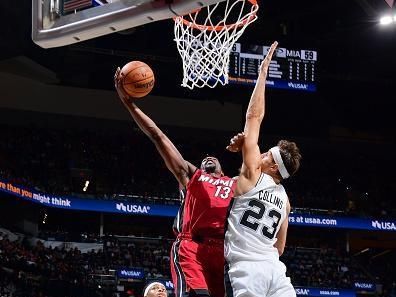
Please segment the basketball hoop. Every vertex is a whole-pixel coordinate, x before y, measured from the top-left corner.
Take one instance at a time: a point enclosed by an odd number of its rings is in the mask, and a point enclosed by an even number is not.
[[[174,28],[175,38],[178,50],[183,61],[183,79],[182,86],[192,89],[195,87],[201,88],[207,86],[213,89],[218,84],[224,85],[228,84],[228,77],[229,55],[233,45],[243,33],[247,26],[256,20],[258,8],[257,0],[227,0],[210,6],[196,10],[187,15],[174,18],[175,24]]]

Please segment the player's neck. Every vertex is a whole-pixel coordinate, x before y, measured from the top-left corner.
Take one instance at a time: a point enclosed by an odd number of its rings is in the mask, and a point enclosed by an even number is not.
[[[219,178],[223,176],[221,173],[219,173],[213,172],[215,173],[210,173],[210,175],[214,177]]]
[[[281,178],[280,178],[276,175],[271,172],[266,172],[264,171],[262,172],[270,176],[271,176],[275,183],[278,185],[281,183]]]
[[[279,185],[281,183],[281,179],[279,177],[272,175],[271,176],[276,184]]]
[[[274,182],[278,185],[281,183],[281,179],[277,178],[278,177],[273,177]]]

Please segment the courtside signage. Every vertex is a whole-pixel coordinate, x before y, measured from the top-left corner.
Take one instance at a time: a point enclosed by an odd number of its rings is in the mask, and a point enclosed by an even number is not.
[[[357,291],[365,291],[372,292],[376,291],[376,285],[374,283],[364,282],[356,282],[355,281],[354,286]]]
[[[50,195],[23,187],[0,179],[0,191],[16,196],[24,200],[51,207],[74,210],[106,212],[130,215],[162,216],[167,217],[175,217],[179,209],[179,205],[165,205],[145,203],[135,203],[131,201],[124,201],[92,199],[85,199]],[[349,229],[356,229],[378,231],[385,231],[396,232],[396,220],[376,220],[347,217],[339,217],[304,214],[290,213],[289,218],[289,224],[297,226],[308,227],[336,228]]]
[[[296,295],[299,296],[304,296],[319,297],[328,296],[349,297],[356,297],[355,291],[351,290],[345,290],[339,289],[341,290],[335,289],[321,288],[301,287],[295,287]]]
[[[324,216],[318,215],[302,214],[290,213],[289,218],[289,224],[294,225],[308,227],[340,228],[345,229],[377,230],[386,231],[391,231],[396,232],[396,220],[375,220],[356,218],[348,217],[344,217]]]
[[[145,278],[145,274],[143,269],[139,268],[123,268],[117,270],[117,274],[118,278],[123,279],[136,279],[141,280]]]
[[[51,195],[49,195],[1,180],[0,181],[0,191],[8,193],[25,200],[50,207],[74,210],[119,213],[120,214],[139,215],[158,216],[172,217],[176,216],[179,206],[175,205],[170,206],[166,205],[127,202],[98,200],[99,199],[83,199],[72,197],[62,197]]]

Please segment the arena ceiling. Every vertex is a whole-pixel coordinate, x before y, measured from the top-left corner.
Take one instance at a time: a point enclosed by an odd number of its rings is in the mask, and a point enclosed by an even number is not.
[[[317,92],[312,94],[290,91],[269,91],[269,95],[276,99],[273,108],[280,111],[287,109],[286,115],[292,118],[299,130],[321,128],[327,132],[330,127],[339,126],[358,131],[362,130],[388,136],[391,132],[393,111],[391,107],[394,96],[392,93],[396,84],[396,26],[382,27],[378,25],[378,20],[382,13],[394,12],[384,0],[329,0],[321,1],[311,0],[289,1],[266,0],[261,2],[259,20],[248,29],[240,41],[251,44],[268,44],[275,39],[285,47],[304,48],[317,50],[319,58],[318,67],[319,84]],[[251,92],[251,87],[228,86],[210,90],[189,91],[180,87],[182,67],[173,40],[172,21],[162,21],[61,48],[43,49],[31,42],[31,0],[0,2],[1,23],[0,44],[0,59],[4,60],[19,56],[25,56],[54,72],[61,84],[79,87],[113,89],[112,76],[117,65],[121,66],[131,60],[142,60],[152,65],[157,77],[156,87],[153,94],[209,100],[229,101],[245,104]],[[312,121],[317,121],[317,127],[297,123],[298,118],[302,119],[308,115]]]

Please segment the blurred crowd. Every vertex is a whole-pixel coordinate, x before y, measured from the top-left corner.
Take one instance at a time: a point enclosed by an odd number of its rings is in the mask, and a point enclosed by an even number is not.
[[[98,272],[103,272],[105,269],[105,257],[102,251],[96,252],[82,253],[77,249],[66,250],[65,248],[60,248],[45,247],[42,242],[38,241],[35,245],[31,245],[25,238],[19,240],[11,241],[6,234],[0,233],[0,288],[1,296],[18,296],[22,297],[31,296],[46,296],[49,294],[52,296],[90,296],[89,290],[91,286],[89,275]],[[84,295],[82,293],[86,291]]]
[[[351,288],[354,281],[370,281],[367,275],[361,271],[357,265],[351,261],[350,256],[340,249],[329,248],[325,244],[320,248],[287,247],[281,258],[286,265],[291,278],[295,286],[305,286],[331,288]]]
[[[159,203],[178,203],[178,185],[151,143],[139,130],[130,126],[124,130],[111,131],[98,129],[97,131],[78,129],[68,130],[46,129],[33,126],[27,127],[3,126],[1,128],[3,134],[0,140],[0,179],[5,180],[50,194],[59,195],[71,195],[88,198],[135,200]],[[303,154],[303,161],[300,171],[295,178],[285,182],[293,207],[309,209],[323,209],[330,212],[338,210],[347,215],[386,217],[395,216],[395,203],[389,194],[396,191],[395,176],[392,172],[394,157],[387,158],[386,154],[372,151],[363,144],[354,144],[360,149],[350,148],[346,149],[341,145],[324,143],[318,140],[297,141]],[[224,135],[214,132],[205,134],[205,139],[194,139],[203,131],[184,131],[168,129],[167,132],[186,159],[197,165],[206,154],[215,154],[221,160],[225,173],[232,176],[237,175],[241,160],[239,155],[226,152],[224,148],[232,134]],[[333,150],[338,147],[338,151]]]
[[[151,143],[139,130],[129,123],[127,127],[120,129],[59,129],[34,126],[8,126],[0,124],[2,135],[0,139],[0,180],[9,182],[48,194],[63,196],[72,196],[90,199],[110,199],[169,204],[179,204],[178,185]],[[147,278],[170,278],[169,263],[169,253],[172,241],[157,235],[170,236],[163,228],[172,229],[165,225],[154,232],[142,222],[137,222],[129,228],[138,236],[150,236],[155,238],[124,236],[101,236],[87,232],[41,230],[39,236],[43,240],[102,244],[104,249],[83,252],[77,248],[55,247],[46,246],[40,241],[33,244],[25,239],[10,240],[7,235],[0,232],[0,297],[121,296],[113,293],[105,293],[98,280],[104,274],[114,279],[115,270],[124,267],[139,267],[144,269]],[[294,212],[327,213],[350,216],[372,216],[380,218],[396,217],[396,202],[390,194],[396,191],[396,177],[392,171],[396,164],[392,152],[385,146],[360,142],[349,145],[328,140],[305,140],[296,140],[301,149],[303,157],[302,167],[296,177],[285,183]],[[358,257],[353,257],[342,249],[323,245],[297,245],[287,247],[282,258],[294,285],[333,288],[352,288],[354,281],[374,281],[367,271],[379,276],[386,285],[383,296],[396,296],[396,285],[394,274],[395,257],[390,261],[364,261]],[[233,133],[176,129],[167,127],[165,130],[186,159],[197,165],[208,153],[219,157],[226,175],[237,176],[241,160],[240,154],[227,153],[224,149]],[[278,137],[266,138],[265,150],[275,144]],[[367,259],[389,259],[389,257],[373,257],[378,253]],[[59,216],[49,212],[49,219]]]
[[[73,232],[57,230],[58,231],[48,230],[40,230],[38,234],[38,238],[45,240],[52,241],[70,242],[93,243],[100,243],[102,242],[102,238],[97,234],[86,232]]]
[[[30,243],[24,237],[14,241],[10,240],[6,234],[0,233],[0,296],[101,296],[96,292],[98,284],[95,280],[95,276],[102,275],[115,275],[114,270],[127,268],[144,268],[146,279],[170,279],[170,251],[172,240],[163,238],[106,236],[102,238],[103,244],[103,250],[83,252],[76,248],[71,249],[46,247],[39,241],[35,244]],[[287,247],[281,259],[286,264],[289,276],[295,286],[306,286],[328,288],[353,288],[354,281],[372,281],[368,275],[364,272],[349,254],[339,249],[329,247],[324,244],[319,248],[308,248],[291,246]]]
[[[144,269],[147,278],[161,278],[170,279],[170,252],[173,240],[162,238],[139,238],[107,236],[104,240],[104,251],[110,267],[114,269],[121,267],[140,267]]]

